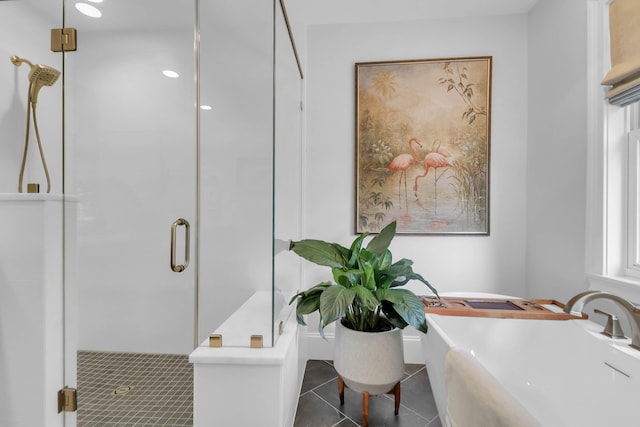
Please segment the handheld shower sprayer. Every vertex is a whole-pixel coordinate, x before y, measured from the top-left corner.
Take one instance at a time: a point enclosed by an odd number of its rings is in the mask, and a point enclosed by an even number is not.
[[[10,61],[15,65],[21,67],[22,63],[26,63],[31,67],[28,77],[30,84],[30,101],[36,104],[37,102],[37,97],[40,90],[43,86],[51,86],[56,82],[60,75],[60,72],[54,68],[46,65],[38,64],[33,65],[29,60],[13,55]]]
[[[59,78],[61,72],[47,65],[35,64],[26,59],[13,55],[10,62],[19,67],[23,63],[27,63],[30,67],[30,71],[28,76],[29,82],[27,117],[27,123],[24,152],[19,179],[19,192],[22,193],[22,186],[28,148],[30,129],[30,120],[31,112],[33,112],[33,118],[35,133],[37,138],[38,146],[47,181],[47,193],[49,193],[51,188],[50,179],[46,162],[44,156],[37,123],[36,112],[37,97],[41,88],[45,86],[52,86]]]

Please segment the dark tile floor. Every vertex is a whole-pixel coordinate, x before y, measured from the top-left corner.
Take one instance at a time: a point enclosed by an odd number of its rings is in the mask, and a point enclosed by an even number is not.
[[[307,364],[295,420],[294,427],[354,427],[362,425],[362,395],[345,388],[345,404],[340,405],[337,387],[337,375],[330,361],[309,360]],[[369,427],[441,427],[425,365],[407,364],[404,378],[401,383],[401,405],[398,416],[394,415],[394,401],[392,395],[371,396],[369,404]]]

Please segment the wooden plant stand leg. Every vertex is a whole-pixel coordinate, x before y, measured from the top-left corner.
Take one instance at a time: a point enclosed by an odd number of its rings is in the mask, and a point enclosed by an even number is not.
[[[369,393],[364,391],[363,396],[363,427],[367,427],[368,425],[369,402]]]
[[[393,391],[395,400],[395,415],[398,415],[399,411],[401,396],[401,391],[400,382],[398,382],[394,387]]]
[[[364,392],[362,398],[362,412],[363,420],[362,427],[368,427],[369,402],[369,398],[370,394],[368,392]],[[395,403],[394,414],[398,416],[401,399],[401,383],[399,382],[386,394],[393,394]],[[344,405],[344,394],[345,384],[343,379],[338,374],[338,391],[341,405]]]
[[[343,405],[344,403],[344,392],[345,384],[342,378],[338,374],[338,393],[339,391],[340,404]]]

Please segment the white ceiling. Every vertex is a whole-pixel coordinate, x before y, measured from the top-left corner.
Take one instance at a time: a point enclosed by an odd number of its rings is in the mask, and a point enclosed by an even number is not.
[[[539,0],[284,0],[288,12],[297,23],[303,22],[307,24],[326,24],[401,21],[496,15],[501,15],[527,13]]]
[[[284,0],[290,17],[296,27],[301,24],[328,24],[403,21],[512,14],[527,13],[539,0]],[[169,7],[163,8],[155,8],[152,21],[156,25],[171,27],[175,22],[176,5],[181,1],[164,0]],[[60,20],[60,2],[52,0],[22,0],[48,16]],[[140,19],[136,13],[117,14],[117,19],[126,27],[126,23],[135,20],[137,26],[143,25],[145,21]],[[105,19],[110,16],[109,9],[113,9],[113,16],[117,13],[117,5],[126,4],[126,0],[121,0],[112,5],[107,0],[98,6],[106,13]],[[145,5],[159,0],[137,0],[129,5],[133,10],[138,4]],[[75,12],[72,6],[75,1],[67,1],[71,13]],[[170,12],[164,14],[165,9]]]

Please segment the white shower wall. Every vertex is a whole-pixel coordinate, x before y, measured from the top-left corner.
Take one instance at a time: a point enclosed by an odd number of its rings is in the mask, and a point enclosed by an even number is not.
[[[50,52],[50,29],[61,27],[61,12],[56,15],[47,8],[35,8],[25,1],[2,2],[0,13],[0,34],[2,42],[0,48],[0,193],[18,193],[18,180],[25,141],[29,64],[24,64],[17,68],[10,60],[11,56],[16,55],[35,63],[48,65],[60,70],[62,69],[62,55]],[[42,88],[38,97],[37,110],[37,119],[43,148],[51,177],[52,186],[51,194],[60,194],[62,190],[62,154],[60,149],[62,137],[62,84],[60,78],[53,86]],[[38,151],[32,120],[28,156],[25,170],[23,192],[27,183],[39,183],[42,192],[46,192],[46,179]]]

